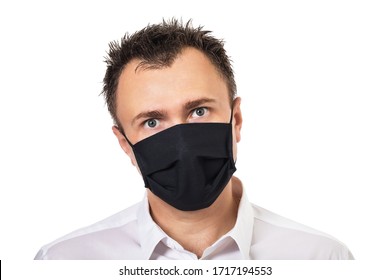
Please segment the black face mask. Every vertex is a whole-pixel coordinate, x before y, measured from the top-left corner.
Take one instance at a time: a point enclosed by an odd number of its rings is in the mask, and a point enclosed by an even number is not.
[[[216,200],[227,184],[236,170],[232,149],[232,127],[231,119],[229,123],[189,123],[176,125],[140,141],[134,145],[126,138],[133,150],[146,187],[154,194],[172,206],[180,210],[188,211],[197,210],[209,207]]]

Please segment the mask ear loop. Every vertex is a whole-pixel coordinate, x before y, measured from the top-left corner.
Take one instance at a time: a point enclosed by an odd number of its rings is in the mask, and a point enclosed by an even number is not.
[[[232,124],[233,114],[233,109],[232,107],[231,112],[229,124]]]
[[[231,131],[230,142],[229,146],[232,148],[229,148],[229,152],[231,155],[231,157],[234,163],[235,166],[237,159],[234,159],[233,152],[232,144],[233,140],[232,141],[233,134],[232,136],[233,131]],[[229,124],[232,130],[233,130],[232,125],[233,113],[233,109],[232,107],[231,112]]]
[[[122,136],[123,135],[127,142],[131,147],[133,151],[133,153],[137,162],[139,170],[141,171],[141,174],[145,184],[145,186],[148,185],[146,178],[144,175],[143,166],[142,161],[139,159],[138,154],[134,148],[135,143],[134,146],[127,137],[124,131],[121,131]]]
[[[125,131],[121,131],[121,133],[124,137],[128,143],[131,147],[132,149],[134,146],[129,140],[124,132]]]

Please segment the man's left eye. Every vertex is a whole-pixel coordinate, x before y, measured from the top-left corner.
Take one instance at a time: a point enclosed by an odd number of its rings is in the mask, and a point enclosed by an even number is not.
[[[193,117],[200,117],[206,114],[207,110],[207,108],[203,107],[199,107],[201,108],[197,108],[193,111],[192,116]]]

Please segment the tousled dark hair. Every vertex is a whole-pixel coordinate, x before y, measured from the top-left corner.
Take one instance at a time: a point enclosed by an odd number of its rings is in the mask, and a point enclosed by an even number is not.
[[[174,61],[183,49],[187,47],[193,47],[205,54],[216,68],[227,83],[231,104],[236,94],[236,84],[234,79],[234,75],[230,60],[224,48],[224,42],[211,36],[209,31],[205,31],[202,26],[194,28],[190,19],[186,24],[176,19],[171,19],[167,21],[163,20],[160,24],[149,25],[143,29],[131,35],[126,33],[120,41],[113,41],[109,43],[109,50],[105,59],[107,66],[106,74],[103,80],[103,94],[109,111],[116,125],[123,131],[123,129],[119,121],[116,113],[117,99],[116,93],[120,75],[127,64],[134,59],[139,59],[141,62],[138,67],[157,69],[171,66]]]

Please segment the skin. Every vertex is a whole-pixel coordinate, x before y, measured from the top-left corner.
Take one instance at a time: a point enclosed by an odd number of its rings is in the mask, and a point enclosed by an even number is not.
[[[230,119],[231,107],[226,83],[206,56],[201,52],[193,48],[185,48],[170,67],[158,69],[148,69],[139,67],[140,60],[131,60],[123,71],[120,77],[117,92],[117,115],[127,137],[133,144],[152,135],[177,124],[196,122],[219,122],[228,123]],[[210,246],[223,235],[233,228],[236,220],[240,195],[235,193],[234,182],[234,177],[229,182],[222,193],[210,207],[195,211],[181,211],[169,205],[156,196],[147,188],[147,193],[152,218],[166,233],[180,244],[187,250],[194,253],[200,258],[206,248]],[[241,136],[242,117],[240,107],[241,100],[237,97],[233,104],[233,153],[236,160],[237,146]],[[132,149],[118,128],[114,126],[113,131],[123,151],[130,157],[132,164],[138,168]]]

